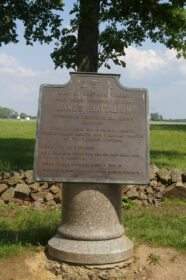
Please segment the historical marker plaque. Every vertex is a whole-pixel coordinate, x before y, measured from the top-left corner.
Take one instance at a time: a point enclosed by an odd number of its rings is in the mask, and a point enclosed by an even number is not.
[[[34,166],[34,176],[36,180],[45,181],[76,182],[128,183],[147,183],[149,179],[148,114],[148,94],[146,89],[135,89],[123,87],[119,82],[119,75],[100,74],[88,73],[71,73],[71,79],[66,85],[42,85],[40,89],[40,94],[38,120]]]

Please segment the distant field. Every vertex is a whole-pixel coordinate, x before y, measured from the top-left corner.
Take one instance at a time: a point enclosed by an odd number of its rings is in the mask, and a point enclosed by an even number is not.
[[[33,162],[35,139],[36,121],[20,121],[14,120],[10,121],[6,120],[0,120],[0,170],[15,170],[22,169],[24,170],[33,168]],[[160,167],[173,168],[179,168],[186,171],[186,123],[150,123],[150,146],[151,162],[156,164]]]

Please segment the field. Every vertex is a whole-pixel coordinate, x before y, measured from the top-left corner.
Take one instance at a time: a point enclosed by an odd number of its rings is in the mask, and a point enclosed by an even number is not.
[[[127,271],[127,280],[134,280],[149,279],[154,280],[177,279],[184,280],[186,271],[186,203],[178,200],[165,200],[159,208],[151,207],[143,208],[133,207],[130,209],[122,209],[122,223],[125,228],[125,233],[134,243],[135,248],[134,257],[134,261]],[[48,259],[44,253],[48,241],[57,231],[60,221],[61,212],[60,208],[52,210],[41,211],[37,211],[30,207],[25,208],[11,204],[0,207],[0,278],[3,280],[19,280],[23,278],[29,280],[57,280],[59,278],[47,270],[48,263]],[[5,170],[32,169],[33,165],[33,161],[36,129],[36,121],[10,121],[0,120],[0,170]],[[154,123],[150,125],[150,145],[151,163],[155,163],[158,167],[179,168],[186,171],[186,124],[180,124]]]
[[[0,170],[15,170],[22,169],[24,170],[33,168],[33,161],[35,140],[36,128],[36,121],[16,121],[0,120]],[[178,168],[186,171],[186,123],[152,123],[150,126],[150,159],[151,163],[155,163],[159,168],[163,167],[171,169],[174,168]]]

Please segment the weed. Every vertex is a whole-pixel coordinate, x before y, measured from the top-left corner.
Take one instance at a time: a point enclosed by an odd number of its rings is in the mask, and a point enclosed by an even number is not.
[[[159,264],[160,258],[160,256],[153,253],[149,254],[146,260],[151,264],[155,264],[153,265]]]
[[[130,208],[135,209],[137,210],[139,208],[137,204],[133,202],[126,196],[125,195],[121,203],[121,207],[125,209],[132,209]]]

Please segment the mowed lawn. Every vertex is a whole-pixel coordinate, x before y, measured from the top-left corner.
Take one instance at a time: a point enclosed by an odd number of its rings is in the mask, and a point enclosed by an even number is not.
[[[0,170],[15,170],[22,169],[24,170],[33,168],[34,147],[35,143],[36,125],[36,121],[28,121],[6,120],[0,120]],[[150,147],[151,163],[155,163],[158,167],[173,168],[178,168],[186,171],[186,123],[179,124],[175,123],[167,124],[169,123],[156,123],[150,125]]]

